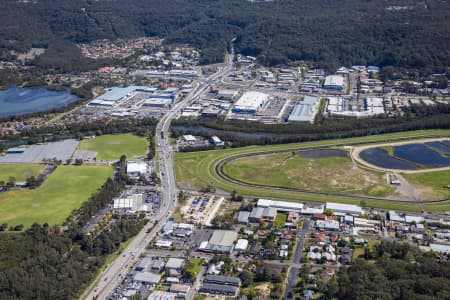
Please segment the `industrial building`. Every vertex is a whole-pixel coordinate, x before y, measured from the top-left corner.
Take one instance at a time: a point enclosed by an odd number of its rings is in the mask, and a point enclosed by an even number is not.
[[[141,194],[134,194],[127,197],[118,198],[113,200],[113,209],[117,211],[126,212],[147,211],[148,209],[147,205],[143,204],[143,195]]]
[[[134,275],[133,280],[140,283],[150,285],[154,285],[158,284],[161,278],[161,275],[153,273],[147,272],[139,272]]]
[[[219,99],[230,100],[231,100],[238,95],[238,91],[234,90],[220,90],[217,92],[217,96]]]
[[[340,116],[362,118],[366,118],[386,113],[385,112],[382,98],[365,98],[363,103],[363,107],[362,111],[354,110],[345,110],[343,97],[328,97],[327,112],[332,116]]]
[[[344,87],[344,79],[342,76],[338,75],[330,75],[325,78],[325,82],[324,83],[323,88],[329,90],[336,90],[341,91]]]
[[[249,92],[244,93],[234,105],[232,111],[235,113],[250,114],[254,114],[262,108],[267,101],[269,95],[268,95],[264,93],[253,91]]]
[[[328,97],[327,100],[327,112],[331,114],[344,111],[344,101],[342,97]]]
[[[278,211],[289,212],[291,211],[296,212],[301,212],[301,211],[303,207],[303,203],[296,202],[280,201],[265,199],[259,199],[256,206],[265,208],[269,207],[277,209]]]
[[[148,165],[146,162],[140,161],[128,161],[126,167],[126,169],[127,175],[133,178],[138,178],[138,177],[146,175],[148,172]]]
[[[336,214],[343,213],[341,214],[346,214],[361,215],[362,213],[362,209],[360,206],[348,204],[337,203],[327,202],[326,205],[326,209],[330,209]]]
[[[299,102],[295,105],[293,110],[289,116],[288,121],[291,122],[309,122],[313,123],[314,121],[315,116],[317,113],[318,108],[319,104],[319,97],[307,96],[305,96],[303,100]]]
[[[127,97],[130,97],[133,93],[138,92],[149,92],[149,93],[153,92],[153,88],[142,86],[129,86],[127,87],[115,87],[111,88],[104,94],[99,96],[90,102],[89,105],[102,106],[113,106],[123,100]]]
[[[198,250],[208,252],[231,253],[233,251],[234,245],[234,241],[238,238],[238,234],[234,231],[222,230],[215,230],[208,241],[203,241],[200,245]]]

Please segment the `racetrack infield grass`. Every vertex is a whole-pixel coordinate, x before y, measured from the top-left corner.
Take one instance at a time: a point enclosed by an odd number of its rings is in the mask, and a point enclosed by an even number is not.
[[[450,185],[450,170],[445,170],[441,171],[419,173],[405,174],[403,175],[410,183],[414,185],[416,189],[420,191],[422,199],[427,200],[433,200],[450,199],[450,188],[446,187]]]
[[[25,182],[29,177],[33,176],[37,177],[44,167],[44,165],[36,164],[0,164],[0,181],[8,182],[10,175],[16,179],[16,182]]]
[[[97,152],[97,160],[119,160],[122,155],[126,155],[127,159],[132,159],[137,157],[144,156],[147,152],[149,147],[149,143],[147,139],[143,137],[139,137],[129,133],[127,134],[107,135],[97,136],[94,138],[82,140],[80,143],[79,148],[85,150],[93,151]]]
[[[191,188],[201,188],[205,187],[212,182],[219,189],[230,192],[234,190],[241,195],[255,197],[264,197],[306,202],[325,202],[329,201],[352,204],[360,204],[361,199],[342,196],[312,194],[308,193],[272,190],[251,187],[247,187],[224,181],[215,174],[214,168],[215,164],[228,156],[238,154],[272,150],[285,150],[323,146],[334,146],[338,144],[343,144],[355,142],[368,143],[379,143],[386,142],[386,139],[404,139],[425,138],[431,135],[450,135],[450,130],[423,130],[417,131],[405,132],[372,136],[344,139],[328,140],[300,143],[263,146],[252,146],[240,148],[184,153],[174,153],[174,165],[177,182],[183,188],[186,184]],[[405,203],[380,200],[365,200],[368,206],[382,209],[415,212],[422,212],[421,208],[419,204]]]
[[[112,168],[107,166],[58,166],[56,170],[49,176],[42,186],[34,190],[13,190],[0,194],[0,224],[6,223],[10,226],[23,224],[25,229],[29,228],[33,223],[48,223],[50,226],[63,223],[73,210],[78,209],[82,203],[98,190],[108,177],[112,176],[113,172]]]
[[[281,152],[281,153],[251,156],[239,158],[226,163],[223,170],[225,174],[232,178],[242,182],[260,185],[289,188],[293,188],[301,190],[317,192],[330,193],[355,194],[379,197],[385,197],[391,194],[393,190],[386,182],[386,176],[382,173],[374,172],[362,169],[355,165],[349,157],[341,157],[335,156],[319,158],[310,158],[300,157],[297,152]]]

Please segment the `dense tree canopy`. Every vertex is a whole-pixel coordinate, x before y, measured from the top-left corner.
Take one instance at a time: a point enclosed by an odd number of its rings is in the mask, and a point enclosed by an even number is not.
[[[0,16],[2,25],[0,29],[0,47],[2,58],[12,57],[8,50],[24,51],[33,46],[55,48],[52,53],[67,53],[73,56],[79,56],[76,50],[68,45],[61,45],[60,39],[76,42],[87,42],[98,39],[140,36],[144,35],[165,37],[168,42],[190,43],[202,49],[202,63],[221,61],[227,44],[235,36],[237,50],[244,54],[257,56],[263,64],[273,65],[295,60],[311,60],[331,69],[341,64],[375,64],[386,66],[439,69],[444,70],[450,63],[449,44],[450,39],[449,14],[449,2],[434,0],[425,2],[413,0],[400,0],[395,2],[350,0],[337,1],[319,0],[279,0],[268,2],[253,2],[241,0],[156,0],[98,1],[84,0],[76,1],[62,0],[58,1],[46,0],[25,3],[14,0],[0,1]],[[78,67],[73,58],[64,62],[58,57],[59,65]],[[49,65],[48,56],[43,56],[36,63]]]
[[[375,248],[376,258],[375,263],[367,261],[363,259],[357,259],[350,267],[344,268],[338,273],[338,289],[331,280],[327,294],[329,299],[334,298],[350,300],[355,299],[384,299],[388,300],[401,299],[450,299],[450,262],[439,262],[434,255],[429,253],[423,254],[416,248],[404,243],[390,242],[384,241]]]

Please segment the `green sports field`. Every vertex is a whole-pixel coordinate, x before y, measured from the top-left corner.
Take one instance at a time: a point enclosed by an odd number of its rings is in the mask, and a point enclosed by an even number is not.
[[[362,169],[355,165],[349,157],[342,157],[336,156],[317,158],[308,158],[302,157],[296,152],[282,152],[273,154],[251,156],[239,158],[226,163],[224,167],[224,173],[232,178],[243,182],[267,186],[284,187],[317,192],[355,194],[383,197],[387,196],[392,193],[393,189],[387,184],[385,175],[382,173],[374,172]]]
[[[105,182],[107,178],[112,176],[113,172],[112,168],[105,166],[58,166],[56,170],[49,176],[42,186],[34,190],[14,190],[5,192],[0,195],[0,224],[6,223],[10,226],[22,224],[27,228],[34,223],[48,223],[49,225],[60,224],[76,209],[94,193]]]
[[[450,130],[425,130],[381,135],[337,140],[326,140],[311,142],[265,146],[254,146],[239,148],[188,153],[176,153],[174,156],[175,160],[174,165],[177,182],[181,188],[187,187],[192,188],[200,188],[205,187],[211,182],[219,189],[230,192],[234,190],[238,193],[245,196],[277,198],[295,201],[309,202],[325,202],[329,201],[353,204],[360,204],[360,199],[351,197],[330,195],[312,194],[299,192],[276,190],[271,190],[259,188],[242,186],[234,183],[225,181],[216,174],[214,169],[217,163],[230,156],[238,154],[249,153],[257,153],[263,151],[293,150],[306,149],[309,147],[328,147],[356,142],[361,143],[377,143],[402,139],[426,138],[432,135],[450,135]],[[419,204],[415,204],[396,202],[381,200],[366,200],[367,205],[371,207],[404,211],[420,212],[421,208]]]
[[[79,148],[85,150],[93,151],[97,152],[97,160],[118,160],[121,155],[125,155],[129,159],[144,156],[147,152],[149,147],[149,143],[146,138],[140,137],[130,134],[121,134],[117,135],[108,135],[98,136],[94,138],[83,140],[80,143]]]
[[[10,176],[15,177],[16,182],[25,182],[29,177],[33,176],[37,177],[44,167],[44,165],[36,164],[0,164],[0,181],[8,181]]]

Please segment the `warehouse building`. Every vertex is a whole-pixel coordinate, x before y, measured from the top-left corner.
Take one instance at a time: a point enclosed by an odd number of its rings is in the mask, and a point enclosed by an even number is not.
[[[269,207],[274,208],[278,211],[287,212],[293,211],[291,212],[301,212],[301,211],[303,207],[303,203],[296,202],[280,201],[265,199],[259,199],[256,206],[265,208]]]
[[[236,95],[237,97],[238,91],[234,90],[219,90],[217,94],[217,97],[220,99],[228,100],[232,100]]]
[[[138,178],[147,174],[148,172],[148,165],[146,162],[140,161],[129,161],[127,162],[126,171],[128,176],[132,178]]]
[[[344,80],[342,76],[338,75],[330,75],[325,78],[325,82],[324,83],[323,88],[329,90],[336,90],[341,91],[344,87]]]
[[[199,250],[202,251],[209,252],[230,253],[234,250],[234,241],[238,238],[238,234],[234,231],[222,230],[215,230],[208,241],[204,241],[200,243]]]
[[[326,205],[326,209],[330,209],[335,213],[350,214],[357,215],[361,215],[362,213],[362,209],[360,206],[348,204],[337,203],[327,202]]]
[[[234,286],[239,287],[241,284],[241,280],[238,278],[229,276],[217,275],[206,275],[204,279],[204,282],[207,283],[225,285],[230,286]]]
[[[289,116],[288,121],[291,122],[308,122],[313,123],[314,121],[315,116],[317,113],[318,107],[320,102],[318,97],[306,96],[305,96],[303,100],[299,102],[295,105],[293,110]]]
[[[254,114],[262,108],[267,101],[268,97],[268,95],[264,93],[253,91],[249,92],[247,92],[243,94],[239,100],[235,103],[233,109],[231,110],[235,113],[248,114]]]
[[[213,294],[220,295],[232,296],[232,297],[236,296],[237,292],[238,292],[239,288],[235,286],[222,285],[218,284],[203,283],[199,291],[201,293]]]
[[[113,200],[113,208],[115,211],[126,212],[146,211],[148,208],[143,202],[143,195],[141,194],[133,194],[127,197],[119,198]]]
[[[161,275],[148,272],[139,272],[134,275],[133,280],[136,282],[148,285],[157,285],[159,282],[161,278]]]

